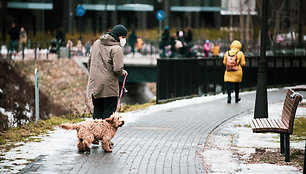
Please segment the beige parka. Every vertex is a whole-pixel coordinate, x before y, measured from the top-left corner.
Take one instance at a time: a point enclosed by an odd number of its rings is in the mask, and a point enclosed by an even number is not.
[[[118,76],[123,76],[125,70],[123,69],[124,65],[123,58],[124,58],[123,51],[122,47],[121,47],[119,42],[110,34],[101,35],[100,38],[94,42],[93,46],[92,46],[88,61],[88,66],[89,76],[87,90],[87,97],[101,98],[110,97],[114,97],[119,96],[119,87]]]
[[[225,69],[224,77],[224,81],[227,82],[239,82],[239,84],[242,80],[243,73],[242,68],[245,64],[245,57],[242,51],[241,52],[242,45],[238,40],[234,40],[231,45],[230,48],[230,50],[225,53],[223,61],[223,64],[226,65],[227,61],[227,56],[229,51],[230,55],[235,55],[237,52],[237,62],[239,65],[238,70],[236,71],[226,71]]]

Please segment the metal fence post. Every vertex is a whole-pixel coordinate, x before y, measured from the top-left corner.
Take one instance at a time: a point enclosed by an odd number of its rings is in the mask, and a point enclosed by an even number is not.
[[[49,50],[48,43],[47,41],[46,46],[46,59],[48,59]]]
[[[36,67],[35,72],[35,109],[36,123],[38,123],[39,119],[39,93],[38,78],[38,70]]]
[[[71,52],[70,47],[69,45],[68,52],[68,57],[70,60],[71,56]]]
[[[35,56],[35,61],[37,58],[37,43],[34,44],[35,46],[34,52]]]
[[[24,53],[25,47],[25,43],[23,41],[22,46],[22,60],[24,60],[25,54]]]
[[[9,43],[7,47],[7,59],[11,59],[10,60],[12,59],[11,50],[11,44]]]
[[[305,145],[304,158],[304,163],[303,174],[306,174],[305,168],[306,162],[306,142],[305,140]]]
[[[160,91],[159,87],[160,85],[160,71],[159,73],[160,69],[160,59],[157,59],[157,63],[156,70],[157,74],[156,72],[157,79],[156,77],[157,84],[156,82],[156,104],[159,104],[160,94],[159,95]]]

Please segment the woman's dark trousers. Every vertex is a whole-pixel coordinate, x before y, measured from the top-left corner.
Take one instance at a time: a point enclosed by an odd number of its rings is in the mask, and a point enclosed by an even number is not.
[[[112,97],[100,98],[96,98],[92,97],[93,104],[94,108],[93,115],[93,119],[104,119],[110,117],[116,110],[117,105],[118,97]]]
[[[234,86],[235,94],[235,103],[237,103],[241,100],[239,96],[239,83],[237,82],[226,82],[226,85],[228,97],[227,103],[231,103],[231,94],[233,86]]]

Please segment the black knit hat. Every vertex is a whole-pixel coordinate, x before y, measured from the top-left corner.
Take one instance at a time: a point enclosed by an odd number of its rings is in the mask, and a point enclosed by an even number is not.
[[[121,36],[127,36],[127,30],[124,26],[119,24],[120,25],[117,25],[113,28],[111,33],[116,36],[118,37]]]

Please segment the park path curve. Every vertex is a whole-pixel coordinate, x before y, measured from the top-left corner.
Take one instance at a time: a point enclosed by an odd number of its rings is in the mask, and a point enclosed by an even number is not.
[[[254,108],[255,98],[255,92],[250,92],[241,95],[242,99],[240,103],[227,104],[225,95],[221,98],[208,102],[171,109],[167,109],[142,116],[132,122],[128,123],[119,129],[113,141],[115,145],[112,153],[104,153],[100,146],[93,145],[91,153],[78,153],[75,145],[71,145],[77,142],[76,137],[65,137],[74,142],[69,144],[69,146],[60,149],[57,153],[50,155],[41,155],[23,169],[20,173],[69,173],[74,174],[117,173],[132,174],[136,173],[143,174],[163,173],[172,174],[188,174],[204,173],[203,161],[201,153],[203,152],[206,139],[211,131],[223,122],[240,114]],[[268,95],[269,102],[278,102],[283,100],[286,92],[285,88],[280,90],[272,90]]]

